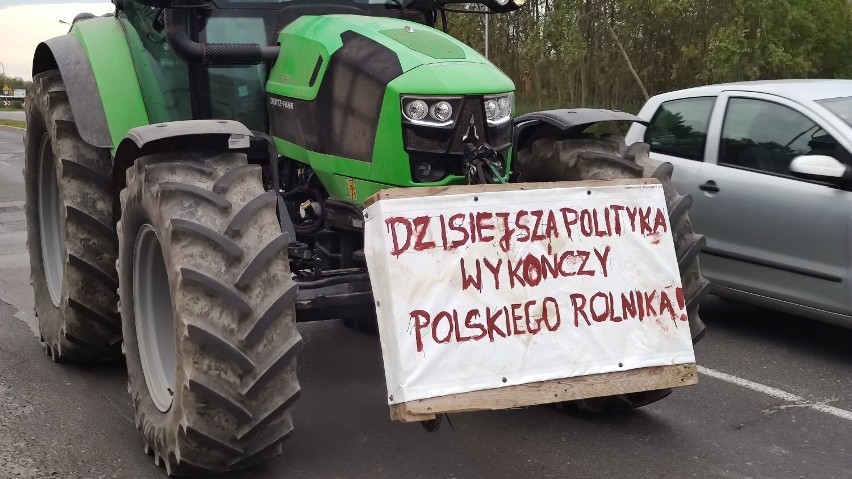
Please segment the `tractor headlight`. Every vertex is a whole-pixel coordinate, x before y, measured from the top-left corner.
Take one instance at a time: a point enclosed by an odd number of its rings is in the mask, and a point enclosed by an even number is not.
[[[406,104],[404,108],[405,114],[409,119],[417,121],[421,120],[425,118],[428,112],[429,108],[427,104],[422,100],[414,100]]]
[[[497,118],[497,101],[493,99],[486,99],[485,102],[485,111],[487,119],[491,123],[495,122]]]
[[[406,96],[401,98],[403,117],[405,121],[418,125],[441,127],[447,127],[453,124],[455,111],[454,105],[457,106],[462,97],[414,97]]]
[[[413,166],[412,176],[416,182],[422,183],[439,181],[446,176],[446,169],[440,160],[436,160],[420,159],[415,162]]]
[[[514,93],[486,96],[484,104],[486,117],[488,124],[492,126],[504,124],[511,120],[514,107]]]
[[[441,101],[434,104],[430,109],[430,117],[435,120],[442,122],[448,121],[452,116],[453,111],[451,104],[445,101]]]

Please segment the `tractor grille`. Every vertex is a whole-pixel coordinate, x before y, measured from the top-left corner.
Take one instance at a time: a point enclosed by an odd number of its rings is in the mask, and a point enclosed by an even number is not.
[[[405,150],[409,155],[412,166],[419,160],[428,158],[446,165],[447,174],[459,176],[463,174],[464,145],[465,136],[476,143],[485,142],[499,152],[504,164],[512,139],[512,121],[497,127],[487,127],[484,112],[484,101],[482,96],[464,96],[453,127],[438,127],[408,124],[403,124],[403,137]]]
[[[512,122],[496,127],[488,127],[485,120],[482,96],[465,96],[463,100],[454,126],[449,128],[408,124],[403,124],[404,145],[407,152],[412,153],[440,154],[449,155],[464,155],[464,137],[468,134],[478,139],[477,143],[483,140],[497,150],[507,149],[511,144]]]

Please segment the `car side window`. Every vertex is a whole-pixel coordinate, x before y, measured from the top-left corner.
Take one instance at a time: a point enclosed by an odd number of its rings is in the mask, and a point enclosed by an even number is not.
[[[661,104],[651,121],[645,135],[644,141],[650,145],[651,151],[693,160],[702,161],[703,159],[710,117],[716,98],[712,97],[699,97],[668,101]]]
[[[786,106],[769,101],[745,98],[731,98],[726,109],[720,146],[719,164],[740,167],[778,175],[794,176],[789,168],[790,163],[795,157],[803,155],[825,155],[832,156],[843,162],[848,161],[843,148],[835,139],[807,116]]]

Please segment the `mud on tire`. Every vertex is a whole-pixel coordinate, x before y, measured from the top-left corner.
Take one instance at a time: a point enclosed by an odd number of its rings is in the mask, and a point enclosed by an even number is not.
[[[687,212],[692,203],[692,197],[679,195],[671,184],[672,164],[660,163],[649,158],[649,146],[644,143],[637,143],[627,147],[621,137],[609,136],[600,138],[583,138],[559,141],[548,139],[539,140],[526,149],[519,151],[513,168],[518,182],[551,181],[612,180],[616,179],[652,177],[658,179],[663,185],[686,304],[693,343],[699,341],[705,333],[705,326],[698,314],[699,301],[709,292],[710,284],[700,273],[698,254],[705,244],[704,236],[694,233]],[[591,412],[599,412],[637,408],[664,398],[671,393],[671,389],[666,389],[575,401],[565,406]]]
[[[112,224],[112,167],[109,151],[89,145],[80,138],[62,79],[58,71],[49,71],[35,76],[26,106],[28,128],[25,134],[26,156],[24,173],[26,190],[27,244],[30,253],[31,277],[40,332],[46,351],[56,362],[65,359],[93,363],[120,357],[121,326],[117,311],[114,235]]]
[[[287,262],[287,241],[277,221],[275,192],[264,192],[259,165],[248,165],[243,154],[169,153],[140,158],[127,172],[127,187],[121,194],[122,218],[118,225],[120,293],[129,389],[136,412],[136,424],[144,436],[146,451],[172,475],[208,474],[242,469],[280,455],[282,441],[292,429],[291,409],[301,392],[296,377],[295,357],[301,346],[301,338],[295,326],[295,288]],[[144,337],[151,323],[165,320],[166,330],[172,327],[174,344],[163,342],[165,370],[174,367],[165,407],[148,361],[144,370],[142,360],[159,354]],[[160,274],[169,287],[158,293],[152,285],[134,284],[134,278],[153,278],[144,273],[145,263],[134,264],[134,254],[144,252],[153,231],[161,253],[145,256],[164,265]]]

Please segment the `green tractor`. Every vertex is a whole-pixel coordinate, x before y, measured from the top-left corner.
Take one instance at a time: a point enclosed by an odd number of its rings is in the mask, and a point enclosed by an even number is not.
[[[655,177],[664,182],[694,341],[704,332],[696,307],[709,285],[699,274],[697,256],[704,238],[693,233],[686,213],[692,198],[679,196],[670,186],[671,165],[652,164],[645,144],[626,146],[620,138],[583,133],[600,121],[642,121],[630,114],[599,110],[551,110],[514,118],[513,81],[478,53],[434,27],[446,24],[447,0],[254,0],[114,0],[116,12],[102,17],[79,14],[68,34],[39,44],[33,60],[34,85],[27,101],[26,166],[28,237],[36,310],[45,351],[54,361],[101,362],[126,356],[129,390],[148,453],[173,476],[237,470],[275,458],[292,427],[291,411],[300,394],[295,360],[302,345],[296,322],[343,318],[350,325],[366,325],[376,317],[364,254],[362,202],[384,188],[511,182]],[[668,390],[582,400],[576,406],[594,410],[637,407],[667,396]],[[518,9],[524,0],[480,0],[493,14]]]

